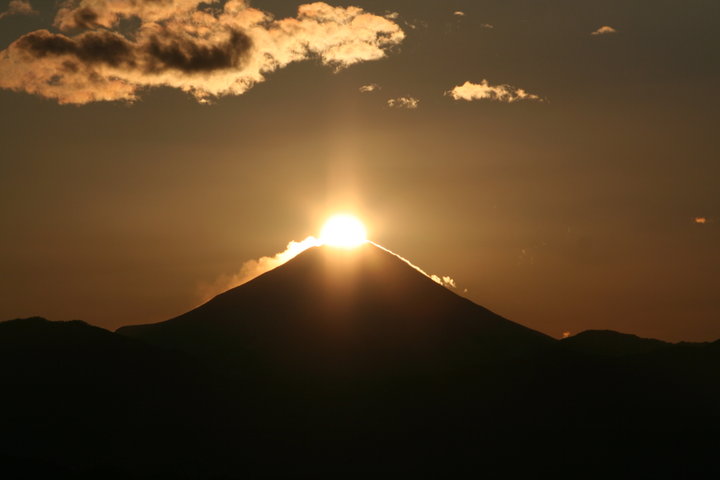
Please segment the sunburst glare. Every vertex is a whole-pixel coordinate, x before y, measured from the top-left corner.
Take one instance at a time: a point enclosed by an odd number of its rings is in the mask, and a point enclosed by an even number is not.
[[[320,240],[322,244],[335,247],[346,248],[355,248],[367,242],[367,232],[365,227],[361,221],[356,217],[348,214],[337,214],[329,218],[325,223],[320,234]]]

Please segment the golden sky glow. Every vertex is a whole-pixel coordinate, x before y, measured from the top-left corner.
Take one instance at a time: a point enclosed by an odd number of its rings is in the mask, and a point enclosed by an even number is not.
[[[233,274],[223,274],[210,283],[203,283],[198,286],[198,292],[201,303],[205,302],[225,291],[243,284],[262,274],[282,265],[308,249],[314,247],[327,246],[346,249],[350,250],[366,243],[370,243],[383,250],[397,257],[410,266],[440,285],[453,289],[458,288],[455,281],[450,275],[442,275],[430,274],[404,257],[368,239],[366,225],[357,217],[350,214],[336,214],[327,218],[322,227],[319,236],[308,236],[302,241],[290,241],[285,250],[270,256],[265,256],[245,261],[237,272]]]
[[[76,0],[70,1],[0,0],[0,313],[0,320],[39,315],[55,320],[81,319],[106,328],[162,321],[196,306],[198,301],[245,282],[319,243],[323,223],[334,213],[350,213],[364,221],[371,241],[394,250],[450,286],[449,273],[469,299],[510,319],[553,336],[590,329],[608,329],[668,340],[714,340],[720,337],[717,279],[720,268],[720,219],[717,79],[720,67],[713,39],[720,27],[713,2],[698,2],[693,16],[680,1],[657,10],[650,2],[527,2],[335,1],[225,0]]]

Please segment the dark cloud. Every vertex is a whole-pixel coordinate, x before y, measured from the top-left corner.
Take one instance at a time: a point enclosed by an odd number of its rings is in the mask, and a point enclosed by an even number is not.
[[[272,15],[250,7],[243,0],[229,0],[217,9],[203,9],[200,0],[118,0],[112,3],[80,0],[63,3],[54,23],[61,29],[86,28],[84,32],[73,35],[40,30],[24,35],[0,53],[0,87],[39,95],[66,103],[82,104],[92,101],[135,100],[139,89],[157,86],[169,86],[191,93],[200,101],[208,101],[210,97],[243,93],[257,83],[264,81],[266,74],[294,62],[315,58],[337,70],[361,62],[384,58],[388,49],[402,42],[405,32],[392,20],[366,12],[358,7],[334,7],[322,2],[300,5],[295,18],[274,19]],[[138,18],[141,24],[133,31],[112,31],[121,18]]]
[[[98,64],[104,64],[115,67],[122,65],[132,66],[136,64],[136,47],[130,42],[120,35],[109,31],[88,32],[74,38],[70,38],[60,34],[54,34],[46,30],[40,30],[28,34],[20,38],[16,43],[18,48],[37,58],[41,58],[49,56],[73,56],[83,63],[91,65]]]
[[[164,30],[159,34],[149,36],[143,43],[133,43],[118,34],[104,30],[88,32],[73,38],[60,34],[54,34],[46,30],[40,30],[21,37],[16,43],[16,47],[37,58],[43,58],[49,56],[70,56],[87,65],[103,64],[114,67],[140,68],[147,73],[160,73],[170,69],[190,74],[238,67],[253,45],[251,39],[241,31],[231,31],[227,41],[217,45],[200,44],[189,37],[183,37]],[[73,61],[65,61],[62,66],[72,65]],[[77,66],[69,68],[77,72]]]
[[[154,73],[172,69],[187,73],[210,72],[222,69],[236,68],[241,66],[242,59],[246,57],[252,46],[252,41],[249,36],[239,30],[231,31],[229,40],[218,45],[202,45],[187,38],[168,33],[164,36],[160,35],[153,35],[141,49],[147,54],[145,72]]]

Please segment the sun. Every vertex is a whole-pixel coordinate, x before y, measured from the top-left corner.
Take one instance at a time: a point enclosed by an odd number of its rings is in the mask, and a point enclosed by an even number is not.
[[[347,214],[337,214],[329,218],[325,223],[320,234],[320,240],[323,245],[351,249],[359,246],[368,241],[366,229],[362,222],[357,217]]]

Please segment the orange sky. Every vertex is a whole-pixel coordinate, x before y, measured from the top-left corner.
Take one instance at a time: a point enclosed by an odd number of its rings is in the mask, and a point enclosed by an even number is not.
[[[325,215],[350,208],[367,221],[371,239],[403,256],[429,273],[453,277],[460,293],[508,318],[556,337],[590,328],[604,328],[670,340],[712,340],[720,337],[717,285],[720,272],[720,211],[717,118],[719,107],[720,49],[714,39],[720,28],[720,11],[713,1],[667,2],[659,9],[654,1],[361,1],[299,6],[303,2],[253,1],[251,10],[238,3],[215,2],[215,11],[190,0],[170,2],[162,9],[105,11],[89,0],[77,4],[94,12],[90,16],[33,0],[25,11],[0,0],[0,5],[0,122],[0,319],[39,315],[58,320],[78,318],[108,328],[167,319],[197,305],[204,287],[239,272],[245,262],[282,252],[290,241],[317,235]]]

